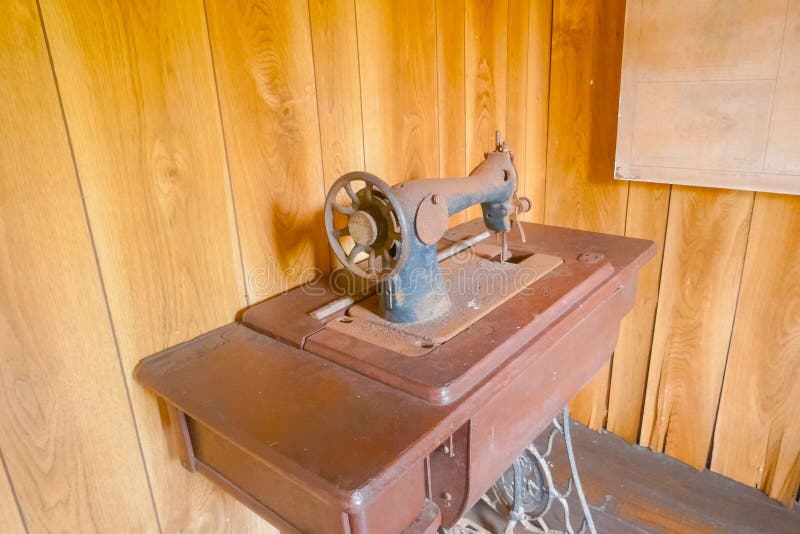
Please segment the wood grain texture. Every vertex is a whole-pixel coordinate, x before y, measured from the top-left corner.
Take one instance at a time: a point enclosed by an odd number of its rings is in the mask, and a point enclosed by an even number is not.
[[[211,1],[207,3],[208,21],[217,75],[217,81],[248,294],[250,305],[313,278],[313,267],[326,268],[330,262],[322,217],[324,185],[308,5],[298,0],[280,3],[243,0],[235,2]],[[358,151],[358,144],[352,136],[341,140],[347,143],[347,151]],[[351,94],[342,104],[344,110],[353,105]],[[330,167],[337,167],[335,155]]]
[[[506,118],[507,106],[508,2],[504,0],[483,1],[479,0],[467,0],[465,19],[466,26],[465,46],[466,98],[466,143],[467,169],[472,169],[484,159],[484,153],[495,148],[495,131],[500,130],[504,137],[508,135]],[[478,205],[466,210],[468,220],[481,216],[481,210]],[[512,150],[524,149],[512,145]]]
[[[438,122],[436,7],[435,3],[419,0],[404,2],[375,2],[367,0],[356,0],[356,7],[364,131],[365,169],[391,184],[406,180],[439,176]]]
[[[704,469],[708,460],[739,287],[753,199],[753,193],[673,186],[672,190],[657,313],[640,439],[641,444],[675,457],[699,469]]]
[[[800,2],[784,0],[744,0],[720,3],[713,0],[630,0],[628,4],[628,21],[626,27],[633,37],[626,40],[623,68],[626,73],[620,96],[621,106],[616,172],[619,178],[654,182],[789,193],[800,193],[800,171],[797,136],[793,135],[800,111],[796,96],[800,82]]]
[[[201,3],[104,2],[102,8],[76,1],[47,0],[41,5],[87,210],[126,376],[141,358],[230,321],[245,303],[240,263],[204,14]],[[263,521],[201,477],[192,476],[182,468],[166,442],[163,421],[154,398],[131,379],[130,392],[162,529],[167,532],[182,530],[233,532],[264,530]],[[115,507],[122,501],[142,509],[141,500],[127,495],[114,500],[106,495],[102,502]],[[92,468],[100,477],[114,457],[107,456],[110,446],[105,445],[104,466]],[[80,328],[82,338],[97,332],[96,328]],[[64,326],[56,330],[61,337],[71,330]],[[128,483],[117,485],[119,490],[128,492]]]
[[[632,443],[638,440],[657,306],[671,186],[662,184],[631,183],[628,198],[625,235],[654,241],[658,247],[657,255],[646,264],[639,274],[634,308],[622,322],[618,342],[614,353],[609,398],[607,429]]]
[[[16,502],[11,483],[7,476],[7,472],[4,469],[0,474],[0,532],[11,534],[21,534],[26,532],[26,528]]]
[[[322,152],[323,170],[326,191],[341,175],[354,170],[364,170],[364,160],[358,49],[355,7],[353,0],[310,0],[309,5],[317,102]]]
[[[439,175],[445,177],[454,177],[465,176],[472,169],[467,169],[466,152],[465,25],[465,0],[437,0],[436,5],[438,113],[439,165]],[[466,213],[460,213],[451,217],[449,225],[453,226],[466,221]]]
[[[714,437],[712,469],[749,485],[764,489],[770,495],[788,504],[795,498],[800,480],[800,433],[798,429],[797,410],[800,405],[800,198],[758,192],[755,199],[741,287]]]
[[[543,223],[545,219],[546,173],[549,94],[550,82],[550,67],[553,0],[530,1],[528,45],[526,124],[526,150],[523,186],[523,194],[529,197],[532,203],[532,210],[522,217],[531,222]]]
[[[466,130],[465,55],[465,0],[440,0],[436,2],[437,42],[438,118],[439,130],[439,143],[440,175],[447,177],[465,176],[470,169],[466,169]]]
[[[520,195],[524,195],[529,179],[527,175],[527,139],[528,71],[529,37],[530,29],[529,18],[531,9],[528,0],[508,0],[507,44],[506,63],[507,70],[506,77],[506,126],[505,137],[510,146],[514,155],[514,163],[519,176],[518,190]]]
[[[578,3],[561,0],[554,1],[548,139],[545,223],[607,233],[620,234],[624,233],[628,184],[614,180],[614,156],[624,12],[624,2],[602,2],[595,0]],[[606,419],[610,364],[605,365],[573,401],[571,407],[575,418],[594,429],[601,429]]]
[[[32,1],[7,2],[0,24],[0,137],[0,311],[0,337],[3,349],[0,364],[0,447],[28,526],[32,531],[104,532],[129,530],[156,533],[158,526],[143,464],[86,221],[36,3]],[[5,481],[5,472],[0,469],[0,531],[21,530],[20,517]]]

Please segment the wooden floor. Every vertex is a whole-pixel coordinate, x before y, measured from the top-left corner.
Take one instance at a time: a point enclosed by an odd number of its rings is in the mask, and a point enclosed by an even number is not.
[[[756,490],[709,471],[700,472],[672,458],[625,442],[612,434],[594,432],[575,422],[571,425],[573,442],[581,480],[599,533],[734,533],[800,534],[800,505],[790,510]],[[554,479],[566,482],[568,462],[563,441],[556,439],[551,458]],[[492,510],[480,502],[468,515],[490,530],[502,532]],[[550,514],[549,526],[557,530],[564,529],[554,521],[561,508],[557,507]],[[576,498],[570,498],[573,518],[581,517],[574,512],[580,508]],[[542,435],[537,441],[539,445],[545,439]]]

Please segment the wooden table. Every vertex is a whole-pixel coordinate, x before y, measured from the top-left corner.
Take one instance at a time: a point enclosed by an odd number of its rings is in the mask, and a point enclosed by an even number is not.
[[[435,532],[439,526],[449,526],[468,510],[561,409],[608,359],[614,350],[620,321],[633,305],[638,270],[656,251],[649,241],[526,223],[527,243],[512,242],[512,246],[563,257],[564,264],[445,344],[420,358],[401,357],[384,348],[356,341],[310,317],[308,312],[337,297],[323,279],[309,291],[293,290],[246,310],[243,319],[141,361],[135,377],[165,401],[170,413],[170,439],[176,439],[185,468],[204,474],[284,532]],[[476,219],[455,229],[465,235],[482,232],[482,223]]]

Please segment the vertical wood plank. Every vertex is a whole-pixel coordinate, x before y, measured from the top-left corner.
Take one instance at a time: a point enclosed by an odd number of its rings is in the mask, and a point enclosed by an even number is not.
[[[597,0],[578,3],[562,0],[555,0],[553,10],[553,24],[548,139],[545,219],[547,224],[618,234],[624,233],[628,183],[614,180],[614,159],[624,15],[624,1],[604,2]],[[610,364],[606,364],[570,404],[574,417],[594,429],[602,428],[606,417]]]
[[[530,29],[529,18],[531,9],[530,4],[527,0],[508,0],[507,30],[506,119],[506,128],[505,137],[512,149],[514,156],[514,163],[519,176],[518,191],[522,195],[526,189],[530,178],[527,174],[527,152],[528,118],[527,109],[528,101],[529,33]]]
[[[14,496],[6,471],[4,469],[0,474],[0,532],[11,534],[21,534],[27,532]]]
[[[317,101],[322,152],[323,170],[326,191],[342,174],[364,168],[363,138],[357,33],[354,2],[350,0],[311,0],[309,4]]]
[[[705,468],[708,459],[740,281],[754,193],[673,186],[671,196],[659,298],[640,440],[641,444],[675,457],[699,469]]]
[[[295,286],[313,276],[312,267],[327,267],[329,258],[322,217],[324,186],[308,5],[306,1],[270,2],[246,0],[227,2],[212,0],[207,3],[209,27],[216,68],[220,101],[248,293],[248,303],[253,303]],[[349,152],[358,149],[351,137],[346,140]],[[353,105],[350,99],[341,106]]]
[[[669,205],[670,185],[639,182],[630,184],[627,211],[625,236],[654,240],[658,247],[656,256],[646,264],[639,274],[634,308],[623,320],[620,328],[619,339],[614,353],[610,388],[607,429],[632,443],[636,442],[639,432],[658,300],[661,271]]]
[[[446,177],[465,176],[469,169],[466,168],[466,146],[465,55],[465,7],[464,0],[440,0],[436,2],[437,8],[436,18],[437,24],[437,56],[438,108],[440,175]]]
[[[500,130],[505,137],[508,133],[506,120],[507,104],[508,0],[466,0],[465,31],[466,109],[466,139],[467,171],[471,170],[484,159],[484,153],[494,149],[495,131]],[[481,211],[478,205],[467,210],[467,219],[481,217]],[[512,150],[523,148],[512,146]]]
[[[0,448],[27,523],[31,531],[102,532],[130,531],[155,532],[158,526],[147,481],[93,251],[36,1],[7,2],[0,23],[0,138],[0,309],[0,337],[3,347],[0,367]],[[23,530],[18,512],[6,482],[6,474],[0,469],[0,531]]]
[[[527,91],[526,114],[526,156],[524,172],[525,176],[522,186],[522,193],[530,198],[532,205],[531,211],[522,217],[529,222],[543,223],[545,219],[545,197],[549,96],[550,80],[550,67],[553,0],[539,0],[530,2],[528,42]]]
[[[375,2],[368,0],[356,0],[356,5],[366,169],[391,184],[410,179],[438,176],[440,168],[439,155],[437,102],[436,3],[419,0],[404,2]]]
[[[102,8],[75,0],[44,0],[41,5],[89,219],[126,376],[141,358],[228,322],[245,303],[239,256],[204,13],[202,3],[104,2]],[[262,520],[202,478],[185,472],[168,446],[155,398],[130,379],[131,396],[163,531],[257,532],[266,529]],[[113,500],[106,493],[104,502],[116,506],[122,501],[138,506],[140,501],[127,495]],[[81,328],[81,337],[96,330]],[[128,484],[121,484],[119,490],[128,492]]]
[[[795,498],[800,482],[800,433],[798,429],[797,410],[800,405],[800,198],[771,194],[757,193],[754,205],[740,295],[738,302],[714,438],[712,469],[746,484],[764,489],[771,496],[788,504]]]
[[[439,175],[443,177],[454,177],[465,176],[468,172],[466,158],[466,114],[465,61],[465,0],[437,0],[436,4],[438,112],[439,158]],[[450,218],[450,227],[465,222],[466,213],[459,213]]]

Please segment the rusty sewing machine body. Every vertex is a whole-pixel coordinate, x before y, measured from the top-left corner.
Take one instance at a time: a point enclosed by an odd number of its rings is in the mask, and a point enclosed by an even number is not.
[[[649,241],[520,222],[517,216],[531,207],[528,200],[516,197],[517,177],[509,147],[501,141],[469,177],[410,181],[391,187],[368,173],[347,173],[332,186],[325,203],[325,223],[331,247],[345,268],[247,309],[241,320],[143,360],[136,369],[136,378],[162,398],[169,412],[168,434],[186,469],[204,474],[283,531],[353,533],[432,532],[451,525],[470,508],[614,352],[620,321],[633,305],[638,270],[656,251]],[[483,217],[447,230],[448,217],[479,203]],[[499,244],[487,230],[501,233]]]

